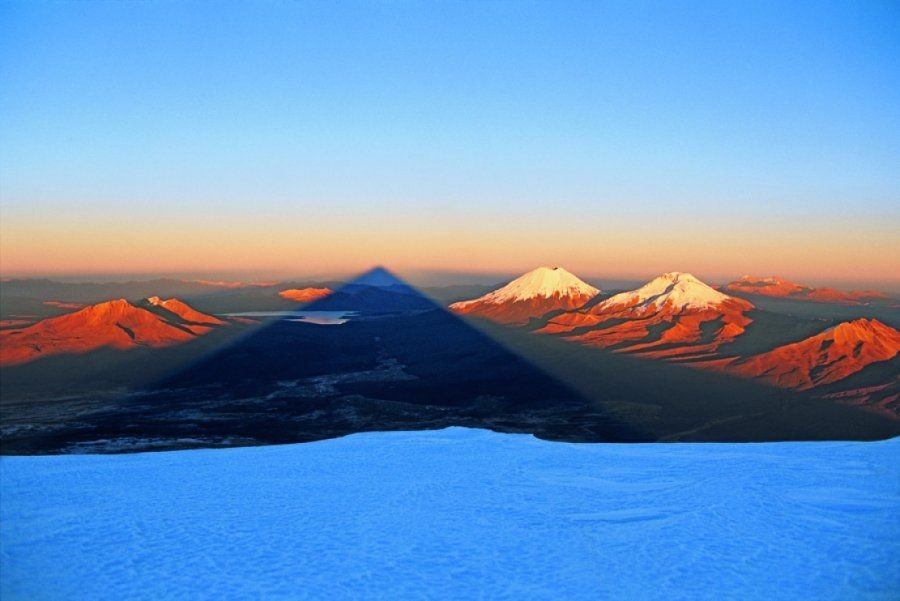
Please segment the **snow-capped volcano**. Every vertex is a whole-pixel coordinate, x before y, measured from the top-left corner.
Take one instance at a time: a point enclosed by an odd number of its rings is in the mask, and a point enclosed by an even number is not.
[[[670,272],[655,278],[636,290],[617,294],[589,308],[553,316],[539,332],[560,335],[590,346],[611,347],[620,350],[667,358],[691,358],[713,354],[721,344],[731,341],[742,333],[751,320],[744,313],[754,308],[750,302],[723,294],[688,273]]]
[[[477,315],[500,323],[511,324],[523,324],[533,317],[538,317],[550,311],[559,310],[569,310],[581,307],[600,293],[598,289],[588,284],[561,267],[540,267],[523,275],[506,285],[479,298],[450,304],[450,309],[459,313]]]
[[[576,276],[561,267],[540,267],[523,275],[501,288],[474,300],[455,303],[454,306],[464,306],[471,303],[483,302],[489,304],[496,304],[542,298],[587,296],[593,298],[601,291],[582,281]]]
[[[647,311],[656,311],[667,309],[676,311],[691,310],[703,310],[717,307],[735,299],[714,289],[688,273],[670,272],[655,278],[643,286],[635,290],[618,294],[597,305],[594,312],[598,313],[625,308]]]

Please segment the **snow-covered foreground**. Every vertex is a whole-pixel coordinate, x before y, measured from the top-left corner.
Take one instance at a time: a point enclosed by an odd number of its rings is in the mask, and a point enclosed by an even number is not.
[[[900,597],[900,439],[875,443],[677,444],[618,445],[549,443],[528,436],[459,429],[425,432],[360,434],[341,439],[301,445],[105,456],[3,457],[0,511],[2,599],[323,598],[372,597],[630,599],[884,599]]]

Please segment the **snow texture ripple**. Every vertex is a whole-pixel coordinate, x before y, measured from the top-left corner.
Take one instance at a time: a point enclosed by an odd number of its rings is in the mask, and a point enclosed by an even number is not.
[[[340,439],[297,445],[103,456],[2,457],[0,518],[0,596],[6,601],[21,599],[305,598],[578,599],[896,599],[900,594],[900,527],[900,439],[874,443],[652,444],[631,445],[550,443],[526,436],[453,428],[439,431],[359,434]]]

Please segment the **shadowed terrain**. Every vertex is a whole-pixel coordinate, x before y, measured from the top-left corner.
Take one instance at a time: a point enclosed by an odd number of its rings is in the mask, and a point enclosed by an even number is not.
[[[384,270],[376,269],[301,309],[305,312],[349,316],[343,324],[323,325],[289,314],[259,325],[219,329],[192,343],[160,352],[143,349],[122,353],[103,351],[76,357],[55,357],[4,370],[2,414],[3,453],[110,452],[283,443],[323,439],[361,431],[427,429],[457,425],[529,433],[552,440],[585,441],[872,439],[900,435],[900,423],[844,404],[733,377],[582,346],[550,336],[537,336],[523,328],[507,328],[460,318]]]

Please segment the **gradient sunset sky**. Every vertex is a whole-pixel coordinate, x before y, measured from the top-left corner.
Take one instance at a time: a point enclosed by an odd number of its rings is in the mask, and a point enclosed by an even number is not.
[[[900,283],[900,2],[797,2],[170,2],[146,2],[0,2],[0,270],[3,276],[146,274],[282,277],[359,271],[377,262],[401,271],[520,272],[542,264],[559,264],[582,276],[645,277],[676,269],[711,278],[775,274],[811,283]]]

